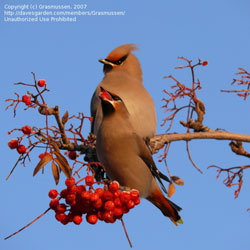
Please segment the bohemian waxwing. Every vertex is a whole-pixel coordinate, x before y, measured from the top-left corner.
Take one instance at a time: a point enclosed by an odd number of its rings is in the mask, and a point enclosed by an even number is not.
[[[108,55],[106,59],[100,59],[99,61],[104,64],[103,70],[105,75],[101,83],[97,87],[92,97],[91,104],[91,115],[94,119],[92,125],[91,133],[92,131],[96,136],[102,120],[102,111],[100,99],[99,100],[100,86],[101,86],[109,91],[113,92],[120,96],[128,109],[130,122],[138,136],[146,140],[154,136],[156,131],[156,118],[154,102],[149,94],[142,84],[142,73],[139,61],[131,52],[137,49],[134,44],[126,44],[116,48]]]
[[[97,154],[98,158],[105,168],[108,177],[112,180],[116,180],[123,186],[129,187],[138,190],[141,197],[145,198],[158,207],[165,216],[169,217],[174,224],[182,223],[182,220],[178,213],[181,209],[181,208],[166,198],[161,191],[150,169],[156,167],[151,154],[143,139],[139,136],[137,134],[131,123],[130,115],[122,99],[117,95],[102,88],[99,96],[103,113],[103,119],[98,130],[96,145]]]

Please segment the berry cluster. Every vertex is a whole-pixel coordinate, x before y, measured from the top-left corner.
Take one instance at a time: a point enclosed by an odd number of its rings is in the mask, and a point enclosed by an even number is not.
[[[25,145],[20,144],[18,140],[19,139],[11,139],[8,143],[9,148],[12,149],[16,149],[19,154],[23,154],[26,152],[26,148]],[[20,129],[23,133],[25,135],[30,135],[32,131],[32,128],[30,126],[26,125],[27,126],[24,126]]]
[[[55,218],[63,224],[65,225],[71,222],[73,222],[78,225],[82,223],[82,215],[86,213],[86,221],[91,224],[96,224],[98,220],[108,223],[114,223],[117,219],[121,219],[123,215],[140,203],[139,192],[134,189],[128,192],[119,190],[119,183],[115,181],[110,183],[109,185],[105,185],[104,188],[93,188],[94,180],[94,176],[87,176],[85,179],[85,185],[76,185],[75,179],[73,177],[66,179],[65,184],[67,188],[62,190],[60,194],[54,189],[50,190],[48,195],[52,199],[50,202],[50,208],[55,211]],[[65,203],[59,203],[59,199],[65,199]]]
[[[28,106],[30,106],[32,103],[31,96],[29,95],[23,95],[22,98],[22,102],[23,102]],[[38,80],[38,83],[37,83],[39,87],[45,87],[46,85],[46,80],[42,79]]]

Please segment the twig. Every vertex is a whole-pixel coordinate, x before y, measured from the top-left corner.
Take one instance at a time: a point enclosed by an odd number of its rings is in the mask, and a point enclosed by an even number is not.
[[[202,174],[203,173],[201,169],[195,164],[192,158],[189,147],[189,141],[186,141],[186,148],[188,155],[190,161],[195,168],[196,169]]]
[[[126,229],[125,224],[123,220],[123,218],[119,219],[121,220],[122,226],[127,239],[129,244],[131,248],[133,247],[132,244],[132,242],[131,242],[128,234]]]
[[[22,231],[28,227],[42,217],[52,208],[49,208],[46,210],[40,215],[32,221],[17,231],[8,236],[3,239],[6,240],[10,238],[18,233]]]

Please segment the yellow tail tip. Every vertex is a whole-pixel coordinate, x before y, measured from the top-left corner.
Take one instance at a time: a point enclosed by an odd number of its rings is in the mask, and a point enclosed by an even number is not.
[[[182,218],[180,218],[177,222],[177,223],[182,224],[184,224],[184,222]]]
[[[178,224],[176,223],[183,224],[184,222],[181,217],[178,221],[175,221],[171,218],[170,218],[172,222],[173,222],[175,226],[178,226]]]

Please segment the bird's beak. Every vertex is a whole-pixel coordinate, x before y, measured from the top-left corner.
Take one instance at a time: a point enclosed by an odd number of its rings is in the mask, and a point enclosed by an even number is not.
[[[113,67],[116,66],[115,64],[111,62],[106,60],[107,59],[100,59],[98,60],[101,64],[102,63],[106,65],[109,65]]]
[[[99,94],[99,98],[103,101],[101,102],[108,103],[113,107],[113,110],[117,110],[118,108],[116,101],[115,102],[112,96],[112,93],[109,92],[102,87],[99,88],[101,88],[101,92]]]
[[[102,87],[100,87],[101,89],[101,91],[99,95],[99,98],[103,100],[104,101],[112,103],[113,101],[113,99],[109,92]]]

